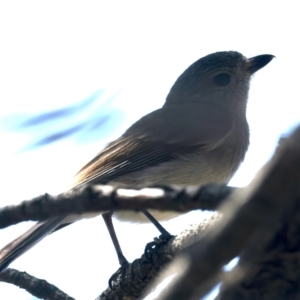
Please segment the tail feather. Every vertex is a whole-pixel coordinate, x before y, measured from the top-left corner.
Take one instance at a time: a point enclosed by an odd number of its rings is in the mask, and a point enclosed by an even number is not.
[[[66,216],[58,216],[60,217],[55,217],[45,221],[39,222],[32,227],[26,232],[0,250],[0,272],[6,268],[13,261],[24,253],[31,248],[45,237],[55,230],[61,223]]]

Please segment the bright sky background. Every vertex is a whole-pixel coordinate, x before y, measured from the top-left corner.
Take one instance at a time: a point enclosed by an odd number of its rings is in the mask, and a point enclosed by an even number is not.
[[[241,186],[247,185],[272,154],[281,134],[286,133],[300,121],[299,108],[299,55],[300,51],[299,34],[299,1],[161,1],[1,1],[0,6],[0,129],[1,140],[0,157],[1,206],[19,202],[46,192],[57,193],[66,190],[75,172],[107,143],[122,134],[128,126],[141,116],[161,106],[171,86],[180,73],[198,58],[216,51],[236,50],[249,57],[261,54],[272,54],[277,57],[267,66],[256,74],[251,87],[248,109],[248,119],[251,131],[251,144],[245,161],[230,184]],[[95,299],[107,286],[108,277],[119,267],[116,256],[101,217],[79,222],[47,238],[10,266],[47,280],[78,300]],[[75,136],[54,144],[29,151],[19,151],[50,132],[49,126],[15,131],[10,130],[20,115],[38,114],[80,102],[101,89],[105,89],[99,100],[105,102],[107,110],[112,112],[112,121],[104,124],[92,139],[81,139]],[[125,255],[130,261],[140,256],[143,252],[145,244],[158,234],[153,226],[114,222]],[[193,213],[187,216],[165,223],[166,228],[174,234],[179,233],[190,224],[199,221],[205,214]],[[33,299],[28,293],[13,286],[0,283],[1,298],[25,300]],[[32,224],[25,223],[0,231],[1,248]],[[14,122],[8,126],[7,121],[13,114]],[[86,118],[93,108],[79,118]],[[60,123],[50,125],[59,129]]]

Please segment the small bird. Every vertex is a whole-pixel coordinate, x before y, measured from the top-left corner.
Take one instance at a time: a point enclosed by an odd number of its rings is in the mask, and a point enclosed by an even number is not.
[[[149,185],[202,185],[213,182],[226,185],[232,177],[243,160],[249,145],[249,129],[246,117],[246,109],[251,76],[257,71],[267,65],[275,56],[267,54],[257,56],[248,59],[238,52],[231,51],[213,53],[196,61],[181,74],[172,87],[162,108],[154,111],[143,117],[135,123],[118,139],[112,142],[94,158],[81,169],[75,177],[73,188],[85,184],[110,184],[120,186],[139,187]],[[13,261],[49,234],[75,221],[88,216],[80,215],[54,217],[45,221],[39,222],[28,231],[3,248],[0,252],[0,271],[4,269]],[[166,220],[174,217],[179,214],[174,212],[145,211],[141,212],[132,211],[104,212],[103,217],[110,232],[121,265],[127,262],[122,252],[113,228],[111,216],[115,216],[121,220],[140,222],[152,221],[162,233],[169,234],[155,220]]]

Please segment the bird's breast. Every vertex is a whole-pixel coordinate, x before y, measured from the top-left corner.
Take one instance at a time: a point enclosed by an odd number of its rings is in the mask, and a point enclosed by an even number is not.
[[[117,184],[123,186],[130,186],[143,187],[151,185],[203,185],[211,183],[227,184],[237,169],[244,157],[245,152],[230,146],[224,146],[214,150],[207,150],[203,149],[189,154],[179,156],[170,161],[165,162],[158,165],[146,168],[142,170],[125,175],[118,178]],[[114,214],[118,219],[141,223],[149,222],[147,218],[140,212],[128,211],[119,211]],[[173,218],[179,215],[180,213],[168,211],[163,212],[157,211],[150,211],[157,220],[161,221]]]

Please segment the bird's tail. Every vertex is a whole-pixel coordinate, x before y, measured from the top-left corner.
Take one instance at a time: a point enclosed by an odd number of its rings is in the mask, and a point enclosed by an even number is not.
[[[26,232],[0,250],[0,272],[9,266],[8,265],[21,255],[31,248],[45,237],[55,230],[60,224],[65,217],[66,216],[58,216],[60,217],[55,217],[45,221],[39,222],[32,227]]]

